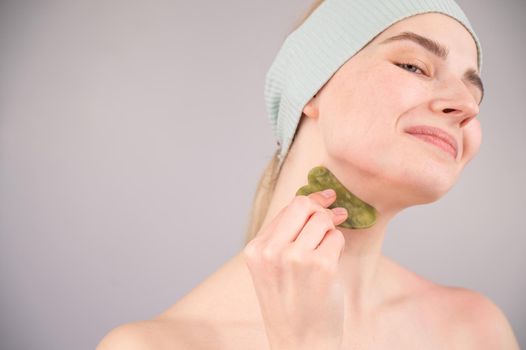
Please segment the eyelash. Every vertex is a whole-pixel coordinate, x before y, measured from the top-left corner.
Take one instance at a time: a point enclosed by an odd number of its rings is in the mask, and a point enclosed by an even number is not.
[[[400,66],[410,66],[414,67],[418,69],[424,73],[425,75],[425,70],[423,69],[419,66],[415,64],[411,63],[397,63],[395,64],[403,69],[405,69]],[[410,71],[410,72],[415,73],[415,72]]]

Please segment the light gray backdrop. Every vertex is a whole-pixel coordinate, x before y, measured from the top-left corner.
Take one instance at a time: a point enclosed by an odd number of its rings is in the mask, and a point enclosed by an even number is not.
[[[255,185],[275,146],[263,101],[264,76],[283,40],[311,3],[303,0],[228,1],[108,0],[82,1],[60,0],[5,0],[0,2],[0,349],[5,350],[33,349],[48,350],[92,349],[108,330],[122,323],[150,318],[170,306],[240,250]],[[482,75],[487,91],[479,116],[485,134],[479,156],[466,168],[456,186],[438,203],[410,208],[394,220],[387,235],[384,253],[414,271],[440,283],[471,288],[488,296],[505,311],[522,345],[526,346],[526,235],[525,224],[526,172],[525,58],[526,2],[522,0],[459,0],[481,39],[485,51]]]

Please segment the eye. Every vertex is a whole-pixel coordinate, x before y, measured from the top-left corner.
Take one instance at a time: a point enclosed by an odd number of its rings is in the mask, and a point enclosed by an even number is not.
[[[409,63],[397,63],[396,65],[402,68],[403,69],[411,71],[409,72],[417,72],[412,69],[420,70],[423,73],[421,74],[425,74],[425,71],[417,65]]]

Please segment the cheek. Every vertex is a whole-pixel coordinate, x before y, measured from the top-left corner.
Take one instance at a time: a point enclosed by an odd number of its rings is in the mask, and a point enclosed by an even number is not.
[[[465,160],[465,162],[469,162],[479,151],[481,145],[482,139],[482,130],[481,125],[479,120],[475,118],[468,123],[463,129],[463,157]]]
[[[404,113],[422,103],[429,94],[430,90],[429,84],[416,73],[405,71],[391,63],[383,67],[383,70],[379,72],[380,76],[378,80],[380,84],[377,93],[383,95],[385,100],[384,106],[389,110],[399,112],[399,114]]]
[[[321,119],[325,145],[330,156],[362,165],[362,167],[380,168],[395,160],[400,161],[400,150],[392,146],[400,143],[397,124],[400,117],[410,109],[418,105],[426,93],[424,82],[400,69],[393,64],[384,62],[379,64],[372,65],[362,70],[355,70],[342,75],[333,83],[330,101],[326,100],[323,107],[325,118]]]
[[[342,114],[346,111],[353,111],[358,113],[358,115],[366,116],[374,122],[381,117],[382,123],[392,125],[398,123],[398,117],[416,106],[420,105],[428,96],[430,92],[430,88],[429,84],[415,73],[407,72],[400,68],[389,62],[384,62],[371,66],[358,74],[353,79],[349,79],[346,86],[343,86],[344,91],[348,91],[352,92],[342,105]]]
[[[418,100],[422,98],[422,83],[413,77],[405,75],[403,71],[390,63],[384,63],[369,67],[365,70],[352,73],[352,79],[342,80],[341,84],[335,88],[334,93],[337,97],[331,101],[328,110],[331,120],[330,125],[326,125],[330,131],[330,135],[326,135],[328,139],[345,143],[340,146],[348,149],[352,147],[366,148],[388,146],[397,132],[397,124],[400,116],[416,105]]]

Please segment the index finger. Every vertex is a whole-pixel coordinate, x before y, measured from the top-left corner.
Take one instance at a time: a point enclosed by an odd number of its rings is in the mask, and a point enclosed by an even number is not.
[[[265,239],[272,241],[272,245],[278,245],[282,246],[295,241],[302,229],[310,218],[316,211],[325,210],[336,198],[336,192],[332,189],[322,191],[314,192],[308,195],[301,195],[295,196],[289,204],[283,208],[266,230]]]

